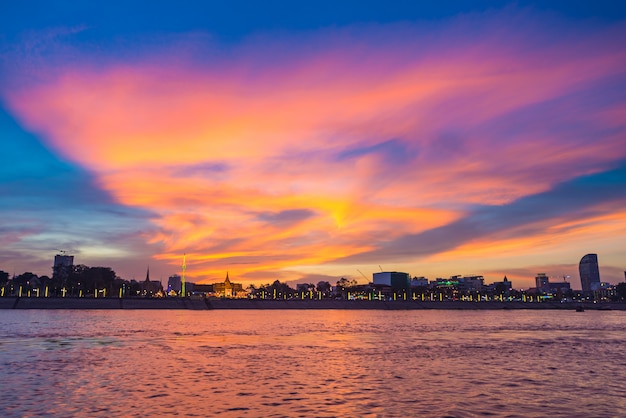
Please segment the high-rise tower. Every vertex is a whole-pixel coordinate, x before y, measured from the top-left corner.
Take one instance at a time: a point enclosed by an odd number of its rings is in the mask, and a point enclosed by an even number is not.
[[[73,267],[74,256],[70,255],[67,255],[65,251],[62,251],[62,254],[58,254],[54,256],[53,274],[53,278],[62,280],[66,280],[70,275],[72,271]]]
[[[583,292],[590,292],[596,290],[600,285],[600,279],[598,263],[597,254],[587,254],[580,260],[579,267],[579,271],[582,289]]]

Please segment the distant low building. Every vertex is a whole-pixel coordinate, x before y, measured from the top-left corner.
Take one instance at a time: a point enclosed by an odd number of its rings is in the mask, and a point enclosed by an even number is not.
[[[565,281],[561,281],[559,282],[553,282],[549,283],[549,287],[550,291],[554,292],[558,292],[559,291],[563,292],[571,290],[571,286],[569,282]]]
[[[457,289],[459,285],[461,276],[452,276],[449,278],[437,278],[433,281],[430,282],[430,287],[437,289]]]
[[[192,294],[199,295],[209,296],[213,294],[214,294],[214,285],[212,284],[194,284],[193,288],[191,292]]]
[[[410,288],[427,287],[428,285],[428,279],[425,277],[413,277],[410,282]]]
[[[494,292],[498,293],[499,294],[506,294],[506,295],[510,294],[510,293],[512,289],[512,281],[508,280],[507,276],[504,276],[503,280],[499,282],[494,282],[491,286]]]
[[[459,284],[458,289],[462,291],[476,291],[480,292],[484,286],[484,276],[465,276],[458,279]]]

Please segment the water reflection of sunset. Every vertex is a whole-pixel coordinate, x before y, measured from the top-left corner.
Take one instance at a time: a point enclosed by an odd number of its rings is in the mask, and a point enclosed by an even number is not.
[[[11,388],[0,391],[1,410],[7,415],[86,414],[102,417],[128,415],[170,416],[184,414],[238,416],[296,415],[301,416],[401,416],[514,414],[523,409],[526,414],[541,415],[550,407],[535,392],[538,385],[568,402],[555,404],[561,414],[574,415],[583,408],[592,415],[615,416],[626,407],[619,384],[626,377],[614,364],[619,361],[626,331],[623,312],[587,311],[581,316],[568,310],[518,310],[514,312],[498,310],[424,310],[402,311],[366,310],[324,310],[118,311],[60,310],[43,312],[8,310],[0,327],[0,355],[7,360],[0,372],[0,384],[11,381]],[[604,388],[580,398],[580,387],[591,385]],[[32,392],[45,391],[46,397],[32,397]]]

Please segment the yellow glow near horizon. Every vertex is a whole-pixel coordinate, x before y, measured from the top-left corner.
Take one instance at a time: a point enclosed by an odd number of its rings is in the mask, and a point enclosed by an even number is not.
[[[413,57],[411,43],[388,50],[366,45],[360,52],[332,48],[308,51],[279,65],[269,65],[253,54],[243,54],[234,68],[218,68],[159,55],[159,60],[132,63],[112,61],[96,69],[90,65],[58,68],[44,82],[22,86],[7,93],[8,104],[26,127],[40,133],[54,151],[87,170],[117,204],[145,210],[153,228],[145,240],[156,249],[155,259],[168,262],[177,272],[181,254],[189,254],[190,278],[220,277],[227,266],[244,281],[253,282],[294,274],[309,275],[314,264],[328,276],[354,274],[359,262],[341,260],[371,252],[382,259],[370,263],[402,266],[417,274],[426,262],[451,269],[474,268],[477,257],[495,271],[506,261],[517,269],[531,255],[535,264],[550,264],[550,255],[560,263],[593,250],[585,248],[585,241],[600,245],[603,235],[615,243],[623,243],[625,212],[612,206],[594,208],[601,214],[554,215],[550,219],[493,229],[484,219],[486,233],[455,242],[452,236],[437,250],[411,253],[411,247],[385,253],[388,243],[415,245],[417,235],[453,224],[479,209],[512,204],[526,197],[550,191],[555,185],[605,169],[626,158],[623,134],[610,134],[585,142],[572,135],[569,121],[575,119],[588,127],[588,132],[623,131],[624,104],[608,102],[598,111],[570,109],[563,100],[621,72],[626,62],[623,52],[580,45],[561,44],[539,49],[510,44],[488,36],[483,43],[462,49],[453,41]],[[89,245],[80,250],[86,256],[111,258],[128,256],[121,250]],[[582,56],[578,49],[584,47],[591,57]]]

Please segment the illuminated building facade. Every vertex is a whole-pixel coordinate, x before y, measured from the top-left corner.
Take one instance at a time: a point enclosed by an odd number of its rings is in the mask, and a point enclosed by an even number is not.
[[[213,283],[213,291],[217,296],[230,298],[235,297],[241,296],[243,292],[243,288],[242,284],[237,283],[233,283],[230,281],[228,271],[224,282],[220,283]]]

